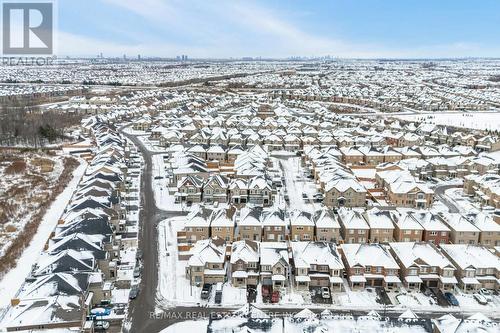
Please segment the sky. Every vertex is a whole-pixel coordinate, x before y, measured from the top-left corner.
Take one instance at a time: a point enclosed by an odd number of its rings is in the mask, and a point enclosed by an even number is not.
[[[266,0],[255,1],[223,0],[57,0],[57,23],[56,48],[59,56],[94,56],[102,52],[106,56],[149,56],[172,57],[185,54],[192,58],[233,58],[246,57],[283,58],[293,56],[331,56],[343,58],[451,58],[474,57],[500,57],[500,0]]]

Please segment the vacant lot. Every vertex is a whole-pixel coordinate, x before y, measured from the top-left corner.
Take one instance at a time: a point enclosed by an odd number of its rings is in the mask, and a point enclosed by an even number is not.
[[[11,150],[7,151],[0,151],[0,275],[15,265],[16,260],[33,237],[45,212],[57,195],[61,192],[72,177],[72,173],[78,164],[75,159],[50,153]]]

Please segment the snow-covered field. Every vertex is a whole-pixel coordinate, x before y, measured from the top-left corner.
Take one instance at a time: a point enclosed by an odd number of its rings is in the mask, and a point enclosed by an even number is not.
[[[430,123],[438,125],[447,125],[465,128],[475,129],[496,130],[500,130],[500,112],[435,112],[431,114],[417,114],[391,115],[399,119],[421,123]]]
[[[20,288],[25,279],[42,251],[47,240],[62,214],[86,169],[87,165],[83,160],[80,165],[73,173],[73,177],[64,190],[56,199],[45,214],[39,227],[29,246],[24,250],[22,255],[18,260],[16,267],[7,273],[0,282],[0,308],[10,304],[10,300]]]

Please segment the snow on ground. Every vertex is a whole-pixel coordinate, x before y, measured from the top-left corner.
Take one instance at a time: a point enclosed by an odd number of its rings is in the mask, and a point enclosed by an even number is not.
[[[126,288],[128,289],[113,289],[111,293],[111,300],[112,304],[128,304],[129,300],[129,295],[130,289]]]
[[[81,160],[80,166],[76,168],[73,174],[73,178],[61,194],[56,198],[47,211],[42,220],[37,231],[29,245],[23,252],[17,263],[16,267],[7,273],[0,282],[0,308],[10,305],[10,300],[14,297],[26,278],[29,274],[33,264],[35,263],[43,249],[46,242],[71,198],[88,164]]]
[[[430,114],[395,115],[393,115],[397,118],[410,121],[414,121],[418,123],[430,123],[438,125],[446,125],[474,129],[500,130],[500,112],[434,112]]]
[[[199,332],[206,332],[209,322],[209,320],[197,320],[195,321],[185,321],[176,323],[172,325],[161,331],[161,333],[176,333]]]
[[[182,211],[188,209],[185,205],[177,204],[176,205],[174,196],[169,193],[168,184],[167,174],[163,158],[164,154],[158,154],[152,156],[152,181],[155,203],[157,207],[162,210],[171,211]]]
[[[415,333],[426,332],[425,326],[416,324],[410,325],[402,321],[395,322],[385,321],[385,319],[375,316],[365,316],[362,318],[356,319],[351,316],[331,316],[331,318],[325,319],[312,318],[298,319],[288,317],[283,319],[278,318],[261,320],[263,326],[257,326],[255,321],[250,325],[246,319],[233,317],[210,321],[206,319],[180,322],[172,325],[160,332],[164,333],[203,332],[208,331],[216,333],[229,332],[247,332],[249,331],[258,333],[262,332],[275,333],[287,332],[292,333],[315,332],[371,332],[376,333],[380,332],[389,333]]]
[[[182,229],[185,221],[185,217],[181,216],[165,220],[159,223],[158,228],[159,267],[159,273],[157,292],[157,303],[159,307],[167,307],[179,305],[192,305],[200,302],[201,288],[190,285],[189,281],[186,277],[185,270],[188,261],[183,260],[178,260],[178,253],[176,237],[178,231]]]
[[[287,195],[289,196],[289,206],[303,211],[311,212],[320,208],[320,203],[312,203],[312,196],[319,191],[315,183],[311,180],[304,176],[304,170],[300,163],[300,157],[292,157],[284,159],[279,159],[273,158],[273,165],[282,170],[285,181],[285,187],[287,191]],[[307,202],[305,200],[302,196],[303,193],[306,193],[308,197]]]
[[[452,188],[445,191],[444,195],[453,202],[454,202],[457,207],[461,212],[466,213],[476,212],[480,211],[479,205],[473,203],[469,197],[465,195],[462,188]]]
[[[337,294],[338,301],[342,306],[357,307],[379,307],[382,305],[377,302],[377,294],[375,290],[371,288],[367,288],[363,290],[357,290],[353,291],[349,290],[344,293]]]
[[[163,148],[158,145],[158,141],[153,140],[153,141],[147,136],[139,136],[138,139],[143,143],[147,150],[154,153],[159,152],[165,152],[165,149]]]

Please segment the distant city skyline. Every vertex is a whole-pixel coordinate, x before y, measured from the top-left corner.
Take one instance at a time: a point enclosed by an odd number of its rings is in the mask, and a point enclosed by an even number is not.
[[[226,58],[257,57],[267,58],[314,57],[329,56],[343,58],[435,58],[500,57],[500,1],[484,0],[479,3],[463,0],[421,1],[369,0],[350,1],[346,0],[318,1],[236,1],[216,0],[210,1],[188,0],[97,0],[77,1],[59,0],[57,4],[58,12],[58,28],[56,48],[58,56],[94,56],[103,53],[105,57],[121,57],[125,54],[130,58],[158,56],[174,58],[179,55],[186,55],[190,58]]]

